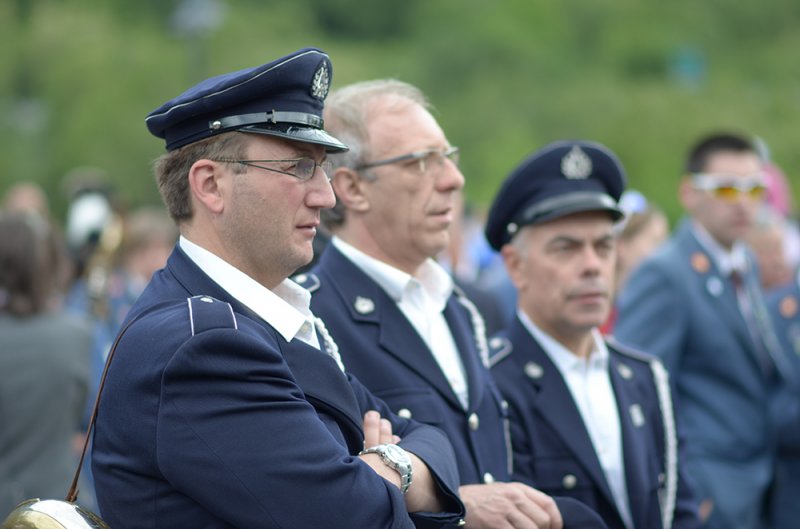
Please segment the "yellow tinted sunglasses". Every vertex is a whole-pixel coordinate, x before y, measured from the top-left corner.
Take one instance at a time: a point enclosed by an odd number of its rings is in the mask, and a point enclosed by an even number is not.
[[[736,201],[742,196],[746,196],[753,200],[761,200],[766,195],[766,187],[762,179],[757,177],[750,179],[741,179],[734,177],[721,177],[720,175],[698,174],[694,174],[692,180],[695,188],[706,191],[713,196],[720,199],[728,201]]]

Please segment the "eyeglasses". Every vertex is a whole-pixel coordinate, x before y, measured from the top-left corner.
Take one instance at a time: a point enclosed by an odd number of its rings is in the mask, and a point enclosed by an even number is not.
[[[243,165],[250,166],[265,170],[292,176],[302,181],[308,181],[314,176],[317,166],[321,168],[325,174],[326,178],[330,180],[329,174],[332,169],[332,163],[326,160],[320,163],[309,157],[300,157],[302,158],[288,159],[260,160],[246,160],[218,159],[213,161],[229,163],[238,163]],[[260,163],[273,163],[292,164],[285,170],[281,170],[260,165]]]
[[[449,159],[453,164],[458,165],[460,155],[460,151],[458,147],[452,146],[444,149],[427,149],[377,161],[364,163],[355,167],[356,170],[366,169],[381,166],[398,163],[408,162],[410,164],[416,162],[418,165],[419,172],[424,174],[429,168],[440,168],[444,166],[445,159]]]
[[[759,200],[763,198],[766,192],[766,187],[759,177],[754,177],[748,180],[720,179],[719,175],[701,174],[695,174],[693,177],[694,188],[709,192],[713,196],[720,199],[728,201],[735,201],[739,199],[742,194],[754,200]]]

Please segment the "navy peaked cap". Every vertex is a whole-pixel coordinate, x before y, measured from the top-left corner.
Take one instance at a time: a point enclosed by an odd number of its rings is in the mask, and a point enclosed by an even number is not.
[[[490,245],[497,251],[510,240],[522,227],[578,212],[599,210],[608,211],[616,221],[624,216],[617,203],[625,187],[625,176],[623,168],[615,155],[601,144],[584,141],[560,141],[546,146],[526,159],[507,177],[492,204],[485,227],[485,235]]]
[[[296,141],[322,145],[330,152],[346,151],[348,147],[323,130],[322,110],[332,79],[332,66],[328,55],[319,49],[305,48],[268,64],[210,78],[193,87],[149,114],[146,119],[147,127],[152,134],[165,140],[167,150],[172,150],[223,132],[236,131],[269,135]]]

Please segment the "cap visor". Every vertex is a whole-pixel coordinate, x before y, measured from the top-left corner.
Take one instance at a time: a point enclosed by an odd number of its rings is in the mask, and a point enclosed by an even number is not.
[[[295,141],[320,145],[325,147],[326,152],[343,152],[349,150],[347,146],[325,131],[321,129],[291,125],[277,125],[272,127],[260,126],[252,126],[244,127],[237,130],[244,132],[268,135]]]

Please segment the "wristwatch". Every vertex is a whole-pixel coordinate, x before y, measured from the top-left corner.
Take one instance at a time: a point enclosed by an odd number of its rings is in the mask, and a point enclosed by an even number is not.
[[[407,452],[402,448],[394,444],[381,444],[366,449],[360,452],[359,455],[374,453],[379,454],[386,465],[399,473],[401,477],[401,493],[406,494],[412,482],[412,465],[411,460]]]

